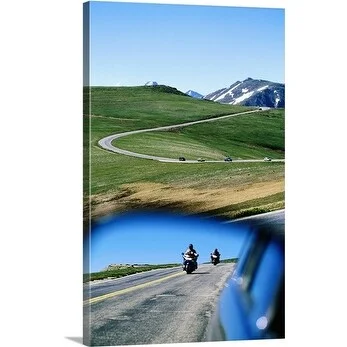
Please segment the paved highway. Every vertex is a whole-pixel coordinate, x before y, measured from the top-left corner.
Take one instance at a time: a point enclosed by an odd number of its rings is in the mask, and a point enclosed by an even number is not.
[[[180,128],[202,123],[218,121],[219,120],[242,115],[258,112],[262,112],[264,110],[254,110],[235,114],[221,116],[219,117],[195,121],[189,122],[173,125],[154,128],[137,130],[116,134],[110,135],[106,137],[101,139],[98,143],[100,147],[106,150],[120,154],[131,156],[144,159],[149,159],[163,162],[182,163],[200,163],[196,160],[191,160],[181,161],[180,162],[178,158],[176,159],[156,156],[137,153],[119,148],[115,146],[112,142],[122,137],[146,132],[161,131],[165,131],[170,130],[176,128]],[[263,162],[263,159],[249,159],[247,160],[233,160],[233,162]],[[206,160],[205,162],[213,163],[217,163],[224,162],[224,160]],[[284,162],[284,159],[272,159],[273,162]]]
[[[126,277],[120,279],[101,281],[90,286],[90,299],[85,299],[85,324],[90,324],[90,344],[96,346],[104,346],[138,344],[153,344],[195,342],[204,341],[206,329],[220,291],[233,270],[235,264],[219,264],[215,267],[211,264],[203,264],[193,273],[188,275],[179,268],[167,270],[156,270]],[[87,287],[85,292],[87,296]]]
[[[206,341],[206,334],[210,318],[218,301],[220,292],[228,278],[233,272],[235,264],[219,264],[215,267],[211,264],[200,264],[197,271],[189,275],[182,271],[181,267],[166,269],[160,269],[136,274],[117,279],[112,279],[93,282],[84,286],[84,315],[85,331],[84,336],[85,342],[95,346],[177,343],[196,342]],[[231,223],[243,223],[247,221],[255,222],[259,225],[266,224],[275,225],[284,231],[285,209],[232,221]]]

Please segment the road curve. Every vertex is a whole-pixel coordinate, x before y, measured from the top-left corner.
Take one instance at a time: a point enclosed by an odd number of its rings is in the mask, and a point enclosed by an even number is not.
[[[161,131],[169,130],[207,122],[211,122],[232,117],[258,112],[262,112],[264,110],[253,110],[249,111],[212,118],[184,123],[173,125],[154,128],[131,131],[126,132],[117,134],[110,135],[98,141],[98,145],[102,148],[109,151],[129,156],[145,159],[156,160],[156,161],[172,163],[201,163],[196,160],[179,161],[179,159],[175,159],[163,157],[149,155],[137,153],[119,148],[113,145],[112,142],[117,139],[127,136],[146,132]],[[248,159],[246,160],[233,160],[233,162],[263,162],[263,159]],[[223,160],[207,160],[205,162],[213,163],[217,163],[226,162]],[[284,159],[272,159],[272,162],[284,162]]]

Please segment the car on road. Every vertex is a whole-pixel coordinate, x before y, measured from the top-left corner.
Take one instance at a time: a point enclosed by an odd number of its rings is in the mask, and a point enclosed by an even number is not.
[[[273,159],[270,157],[266,157],[265,156],[264,161],[270,161]]]
[[[186,160],[185,157],[179,157],[179,161],[185,161]]]
[[[200,162],[205,162],[205,159],[202,158],[198,158],[197,161]]]
[[[275,224],[265,224],[258,226],[251,226],[243,248],[240,254],[234,270],[221,293],[220,299],[215,312],[211,320],[208,330],[207,341],[249,340],[258,339],[280,339],[285,337],[284,316],[285,318],[284,291],[285,282],[284,275],[284,229]]]
[[[228,157],[224,158],[224,161],[227,162],[231,162],[232,160],[232,158],[231,157]]]

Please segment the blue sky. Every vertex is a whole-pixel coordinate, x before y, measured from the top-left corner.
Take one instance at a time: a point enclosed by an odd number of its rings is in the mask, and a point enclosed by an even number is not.
[[[217,7],[210,6],[156,4],[103,2],[90,2],[91,29],[90,85],[125,86],[144,85],[148,80],[175,87],[184,92],[190,89],[205,95],[218,89],[226,87],[238,80],[243,80],[249,77],[284,83],[284,9],[246,8],[221,6]]]
[[[146,213],[131,213],[104,220],[93,226],[91,236],[90,261],[90,272],[100,271],[110,264],[119,263],[125,264],[144,263],[154,264],[175,263],[181,262],[181,252],[185,251],[191,242],[199,254],[199,262],[209,261],[209,254],[217,247],[224,258],[233,258],[238,256],[246,234],[245,229],[228,224],[223,224],[215,220],[177,215],[170,213]],[[85,274],[89,269],[85,268]]]

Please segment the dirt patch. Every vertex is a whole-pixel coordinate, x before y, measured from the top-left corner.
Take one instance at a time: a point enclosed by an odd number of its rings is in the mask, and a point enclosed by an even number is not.
[[[235,206],[250,201],[258,200],[284,192],[284,179],[281,180],[253,183],[233,187],[215,188],[189,188],[179,187],[157,183],[134,183],[121,186],[121,191],[111,194],[96,195],[91,197],[92,209],[92,218],[103,216],[112,213],[117,213],[140,208],[164,208],[172,210],[178,210],[190,213],[206,213],[209,211],[220,210],[229,206]],[[278,204],[278,200],[273,202]]]

